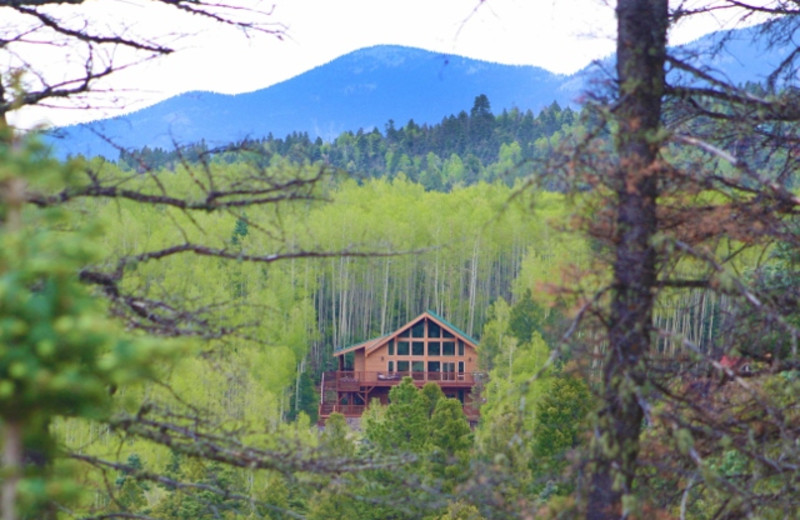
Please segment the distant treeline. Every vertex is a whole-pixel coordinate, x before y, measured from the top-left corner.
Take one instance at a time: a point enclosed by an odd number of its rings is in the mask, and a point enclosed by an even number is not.
[[[546,158],[562,136],[571,132],[579,114],[569,108],[562,108],[555,102],[535,115],[529,110],[524,113],[514,107],[497,115],[492,114],[489,98],[484,94],[477,96],[470,111],[448,116],[436,125],[418,124],[412,119],[398,128],[393,120],[387,121],[383,133],[378,128],[344,132],[331,142],[324,142],[321,138],[311,139],[307,132],[296,132],[279,139],[272,135],[231,145],[229,154],[214,154],[216,160],[237,161],[237,154],[262,154],[266,162],[277,156],[296,162],[323,163],[359,179],[388,177],[392,178],[402,173],[410,180],[424,185],[426,189],[446,191],[457,185],[466,186],[482,180],[490,182],[501,179],[511,184],[515,179],[533,173],[535,160]],[[211,147],[202,142],[176,150],[146,147],[142,150],[121,153],[119,162],[135,170],[173,168],[182,161],[194,162],[203,158]]]

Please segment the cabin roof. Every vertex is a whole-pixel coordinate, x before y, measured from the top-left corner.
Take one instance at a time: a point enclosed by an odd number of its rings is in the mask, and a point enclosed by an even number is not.
[[[362,342],[343,347],[334,351],[334,356],[336,356],[349,352],[365,348],[368,350],[372,347],[380,344],[382,340],[387,338],[392,334],[387,334]]]
[[[390,333],[358,343],[343,347],[334,351],[334,356],[339,356],[346,353],[362,349],[368,354],[380,346],[387,340],[426,317],[431,319],[436,322],[441,326],[449,330],[474,348],[477,348],[477,341],[459,328],[433,311],[428,310],[403,325],[394,331]]]
[[[440,325],[444,326],[449,329],[453,332],[460,336],[466,341],[470,343],[474,346],[479,342],[475,339],[459,328],[447,320],[436,313],[432,311],[428,310],[425,314],[427,314],[431,317],[438,321]]]

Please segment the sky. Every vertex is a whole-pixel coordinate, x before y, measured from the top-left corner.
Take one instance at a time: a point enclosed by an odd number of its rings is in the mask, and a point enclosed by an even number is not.
[[[61,125],[115,115],[137,109],[186,91],[203,90],[233,94],[261,89],[290,78],[354,50],[378,44],[403,45],[508,64],[535,65],[557,73],[571,74],[597,59],[613,54],[615,25],[613,4],[603,0],[278,0],[271,2],[241,1],[270,14],[267,20],[283,33],[280,39],[270,34],[244,35],[239,31],[176,13],[174,9],[155,8],[145,0],[88,0],[82,8],[91,10],[93,17],[125,20],[125,29],[134,33],[151,34],[179,49],[174,54],[128,68],[101,85],[103,89],[114,93],[115,101],[95,110],[31,110],[11,121],[22,127],[35,123]],[[688,26],[680,26],[671,34],[671,44],[684,43],[724,26],[724,20],[707,20]]]

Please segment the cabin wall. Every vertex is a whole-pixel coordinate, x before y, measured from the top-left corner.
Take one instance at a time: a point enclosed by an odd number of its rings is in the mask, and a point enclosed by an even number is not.
[[[466,343],[462,343],[464,355],[459,355],[459,342],[455,341],[455,353],[451,355],[445,355],[442,350],[440,341],[433,344],[439,343],[439,347],[431,349],[426,341],[416,350],[423,353],[414,355],[409,347],[409,354],[399,354],[396,341],[393,355],[388,354],[390,350],[388,344],[382,346],[366,356],[365,367],[366,372],[398,372],[402,373],[413,372],[440,372],[473,373],[478,370],[477,361],[478,357],[476,350]]]
[[[362,371],[366,370],[365,365],[365,353],[363,349],[355,352],[354,355],[354,370],[358,372],[362,372]]]

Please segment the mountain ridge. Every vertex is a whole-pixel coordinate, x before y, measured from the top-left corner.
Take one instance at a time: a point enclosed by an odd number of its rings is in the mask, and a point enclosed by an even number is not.
[[[266,88],[238,94],[225,94],[201,91],[183,93],[146,108],[121,116],[58,129],[46,137],[58,157],[81,154],[117,159],[120,149],[162,148],[167,149],[203,141],[212,146],[273,135],[278,137],[297,132],[330,141],[345,131],[380,129],[391,120],[401,125],[412,119],[417,124],[435,124],[470,107],[477,95],[487,95],[494,113],[513,108],[537,112],[555,102],[562,106],[579,107],[579,98],[592,82],[608,78],[614,67],[613,56],[595,63],[571,75],[558,74],[531,65],[509,65],[399,45],[376,45],[351,52]],[[705,70],[715,70],[734,83],[762,80],[791,48],[774,48],[768,41],[759,40],[758,26],[707,35],[689,44],[672,49],[675,54]],[[681,71],[673,70],[667,78],[678,81]]]
[[[397,45],[377,45],[352,52],[267,88],[239,94],[224,94],[202,91],[193,91],[178,95],[146,108],[121,116],[58,129],[50,140],[60,157],[68,154],[103,155],[114,159],[119,152],[108,141],[125,148],[159,147],[170,148],[203,140],[215,146],[244,139],[301,132],[330,141],[345,130],[380,128],[392,119],[402,124],[411,119],[420,124],[432,124],[468,108],[479,94],[487,94],[494,108],[541,109],[555,101],[574,105],[569,97],[574,93],[565,83],[572,77],[552,73],[541,68],[523,65],[507,65]]]

